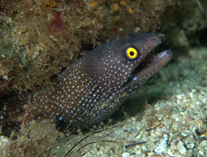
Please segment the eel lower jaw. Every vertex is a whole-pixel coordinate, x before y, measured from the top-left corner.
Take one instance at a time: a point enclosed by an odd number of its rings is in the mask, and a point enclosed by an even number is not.
[[[172,52],[170,50],[166,50],[162,52],[161,52],[150,57],[144,59],[139,65],[131,74],[131,75],[128,80],[125,84],[131,84],[131,85],[138,82],[140,83],[140,85],[147,81],[155,75],[156,75],[157,72],[169,62],[172,57]]]

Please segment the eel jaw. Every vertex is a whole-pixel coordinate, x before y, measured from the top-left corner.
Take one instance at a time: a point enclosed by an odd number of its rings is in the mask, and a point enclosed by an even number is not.
[[[131,88],[129,89],[133,88],[134,89],[138,87],[150,79],[154,76],[155,76],[157,72],[169,62],[172,57],[172,53],[170,50],[166,50],[162,52],[161,52],[150,57],[144,59],[136,68],[131,74],[128,80],[122,87],[122,89]]]

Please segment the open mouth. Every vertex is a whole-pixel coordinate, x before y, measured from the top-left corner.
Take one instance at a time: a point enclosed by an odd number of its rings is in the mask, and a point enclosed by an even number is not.
[[[128,81],[126,82],[130,82],[132,80],[136,80],[142,76],[147,76],[147,77],[155,75],[158,71],[159,70],[169,62],[172,56],[172,52],[170,50],[166,50],[164,51],[149,57],[145,58],[131,74]]]

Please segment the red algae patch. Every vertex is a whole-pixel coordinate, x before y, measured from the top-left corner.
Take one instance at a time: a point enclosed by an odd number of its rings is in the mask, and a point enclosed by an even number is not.
[[[57,30],[63,32],[64,32],[64,25],[63,21],[61,17],[62,16],[60,12],[55,12],[53,13],[54,19],[49,23],[48,28],[48,29],[52,29]]]

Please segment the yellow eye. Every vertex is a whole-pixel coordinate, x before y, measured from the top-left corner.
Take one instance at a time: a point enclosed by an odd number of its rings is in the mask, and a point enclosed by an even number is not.
[[[125,53],[128,59],[133,59],[137,58],[138,54],[137,50],[135,48],[131,47],[130,47],[126,49]]]

